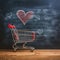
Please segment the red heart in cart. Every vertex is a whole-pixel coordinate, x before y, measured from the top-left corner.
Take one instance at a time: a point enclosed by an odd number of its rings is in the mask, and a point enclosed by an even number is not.
[[[17,16],[21,21],[24,25],[25,25],[28,20],[33,18],[33,11],[29,11],[26,13],[22,10],[18,10],[16,14]]]

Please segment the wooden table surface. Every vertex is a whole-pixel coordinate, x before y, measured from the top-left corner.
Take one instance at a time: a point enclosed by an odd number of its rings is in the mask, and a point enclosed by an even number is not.
[[[13,50],[0,50],[0,60],[60,60],[60,50],[44,50],[40,49],[42,50],[34,50],[34,52],[30,52],[30,50],[17,50],[17,52],[13,52]]]

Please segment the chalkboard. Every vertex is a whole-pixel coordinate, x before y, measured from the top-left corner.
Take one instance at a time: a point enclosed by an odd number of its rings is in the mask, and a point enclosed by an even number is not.
[[[32,31],[35,31],[37,36],[36,35],[36,40],[35,41],[31,43],[27,43],[27,45],[33,46],[38,49],[42,48],[40,49],[47,49],[45,48],[49,49],[47,48],[51,49],[55,49],[60,48],[60,10],[59,12],[60,8],[60,4],[58,2],[60,1],[58,0],[59,1],[55,0],[51,1],[53,0],[0,0],[0,17],[1,15],[0,20],[0,47],[3,48],[11,48],[11,47],[13,43],[10,29],[8,27],[9,22],[10,24],[14,24],[15,25],[17,29],[21,29],[22,30],[23,29],[24,31],[24,29]],[[21,20],[17,17],[16,13],[18,13],[16,12],[20,10],[22,10],[26,13],[30,11],[33,11],[34,12],[33,17],[33,18],[28,20],[25,25],[23,24]]]

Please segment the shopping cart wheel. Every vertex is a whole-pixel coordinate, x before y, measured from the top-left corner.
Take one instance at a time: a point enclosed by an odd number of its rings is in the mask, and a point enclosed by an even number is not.
[[[18,51],[17,50],[17,48],[14,48],[14,52]]]
[[[31,48],[31,52],[32,52],[36,49],[33,47],[29,47]]]

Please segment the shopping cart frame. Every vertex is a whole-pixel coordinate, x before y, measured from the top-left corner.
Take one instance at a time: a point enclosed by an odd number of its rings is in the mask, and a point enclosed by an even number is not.
[[[29,42],[33,42],[35,40],[35,32],[33,31],[23,30],[19,29],[19,30],[15,28],[13,28],[9,30],[11,30],[11,31],[13,42],[12,49],[13,47],[14,51],[17,51],[17,49],[28,49],[32,51],[33,52],[35,48],[30,46],[26,46],[26,44]],[[34,38],[32,40],[28,41],[29,40],[25,41],[20,41],[20,39],[16,40],[14,36],[14,31],[16,33],[18,38],[19,38],[19,34],[18,31],[22,31],[32,33],[34,34],[32,35]],[[20,46],[17,46],[18,43],[23,45]]]

